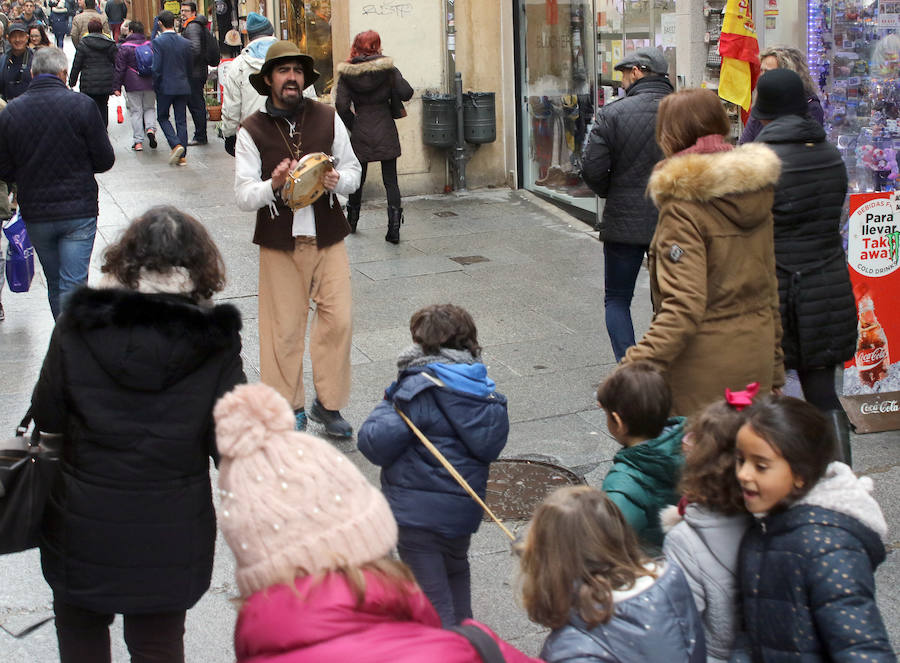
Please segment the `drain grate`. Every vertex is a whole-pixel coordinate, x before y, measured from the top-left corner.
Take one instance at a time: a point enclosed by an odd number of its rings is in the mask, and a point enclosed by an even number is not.
[[[434,213],[435,216],[440,217],[452,217],[457,216],[459,215],[455,212],[449,210],[445,210],[443,211],[439,211]]]
[[[462,265],[468,265],[485,262],[490,260],[484,256],[476,255],[474,256],[465,256],[451,257],[450,259]]]
[[[585,484],[584,479],[570,470],[551,463],[526,459],[501,459],[491,464],[486,493],[486,502],[491,509],[500,519],[511,520],[529,520],[534,510],[550,493],[564,486]],[[490,520],[485,514],[484,520]]]

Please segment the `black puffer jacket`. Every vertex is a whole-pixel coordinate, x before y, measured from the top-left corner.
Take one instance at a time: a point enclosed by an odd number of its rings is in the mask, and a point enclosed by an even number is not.
[[[849,467],[841,463],[831,463],[826,474],[800,502],[781,512],[767,516],[754,523],[742,540],[739,561],[739,569],[742,609],[752,660],[756,663],[819,663],[865,661],[872,663],[897,663],[875,598],[874,570],[885,558],[885,548],[881,538],[887,534],[887,525],[876,501],[871,496],[872,478],[856,478]]]
[[[79,89],[82,93],[93,95],[111,94],[114,90],[115,62],[118,47],[114,41],[106,35],[101,33],[89,33],[80,40],[77,47],[69,77],[69,86],[73,88],[77,79],[81,78]]]
[[[191,43],[192,58],[192,78],[206,81],[208,74],[208,70],[205,51],[206,38],[211,38],[207,25],[207,20],[205,16],[199,14],[185,26],[182,31],[181,35]]]
[[[648,76],[638,80],[627,90],[626,97],[600,109],[586,143],[582,163],[582,175],[584,180],[597,195],[606,198],[600,229],[600,240],[637,245],[649,245],[656,227],[658,212],[651,200],[646,196],[646,188],[652,168],[663,156],[655,140],[656,115],[660,101],[674,89],[666,77]]]
[[[390,57],[375,55],[340,63],[337,68],[339,74],[335,102],[336,110],[347,128],[351,133],[351,144],[360,162],[370,162],[394,159],[401,155],[401,148],[395,122],[392,116],[389,102],[392,87],[401,100],[408,101],[413,95],[413,89],[393,65],[393,61]]]
[[[768,144],[782,160],[781,176],[776,187],[773,210],[775,247],[786,368],[811,368],[832,366],[850,358],[855,351],[857,336],[856,308],[839,230],[842,208],[848,185],[847,173],[839,151],[827,141],[823,127],[814,119],[789,114],[772,121],[757,136],[756,141]]]
[[[0,115],[0,180],[17,183],[20,211],[29,224],[55,220],[94,217],[98,215],[98,186],[93,174],[109,170],[114,165],[115,155],[96,104],[86,96],[67,89],[63,81],[53,76],[42,76],[33,81],[26,93],[14,99]]]
[[[34,418],[41,430],[65,434],[62,479],[53,490],[45,515],[40,549],[44,576],[56,595],[69,604],[104,613],[152,613],[189,609],[210,585],[216,527],[209,475],[209,457],[216,454],[212,408],[219,397],[244,380],[240,355],[240,314],[229,304],[206,309],[178,295],[148,295],[131,291],[81,289],[74,294],[56,326],[33,398]]]

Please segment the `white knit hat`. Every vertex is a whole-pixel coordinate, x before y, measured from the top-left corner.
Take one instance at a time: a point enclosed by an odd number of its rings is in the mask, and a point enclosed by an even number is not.
[[[307,434],[294,431],[295,417],[288,402],[270,387],[260,383],[240,386],[219,400],[214,410],[217,443],[221,456],[219,483],[221,498],[219,525],[237,560],[236,580],[242,597],[276,584],[290,581],[296,576],[310,575],[344,566],[357,566],[385,557],[397,544],[397,525],[381,492],[369,483],[349,459],[326,442]]]

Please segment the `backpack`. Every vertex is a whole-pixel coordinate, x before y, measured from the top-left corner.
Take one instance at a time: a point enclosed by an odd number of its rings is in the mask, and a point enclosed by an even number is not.
[[[213,67],[218,65],[221,57],[217,39],[212,34],[205,26],[201,26],[203,33],[203,46],[206,64]]]
[[[152,76],[153,52],[151,43],[148,41],[134,47],[134,51],[136,64],[136,70],[139,76],[144,77]]]

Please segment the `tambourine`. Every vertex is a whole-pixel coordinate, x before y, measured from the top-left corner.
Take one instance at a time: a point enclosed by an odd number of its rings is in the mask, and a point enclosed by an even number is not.
[[[293,210],[297,210],[312,204],[327,191],[322,182],[323,176],[334,168],[334,158],[322,152],[308,154],[301,158],[295,168],[288,174],[281,194],[285,204]]]

